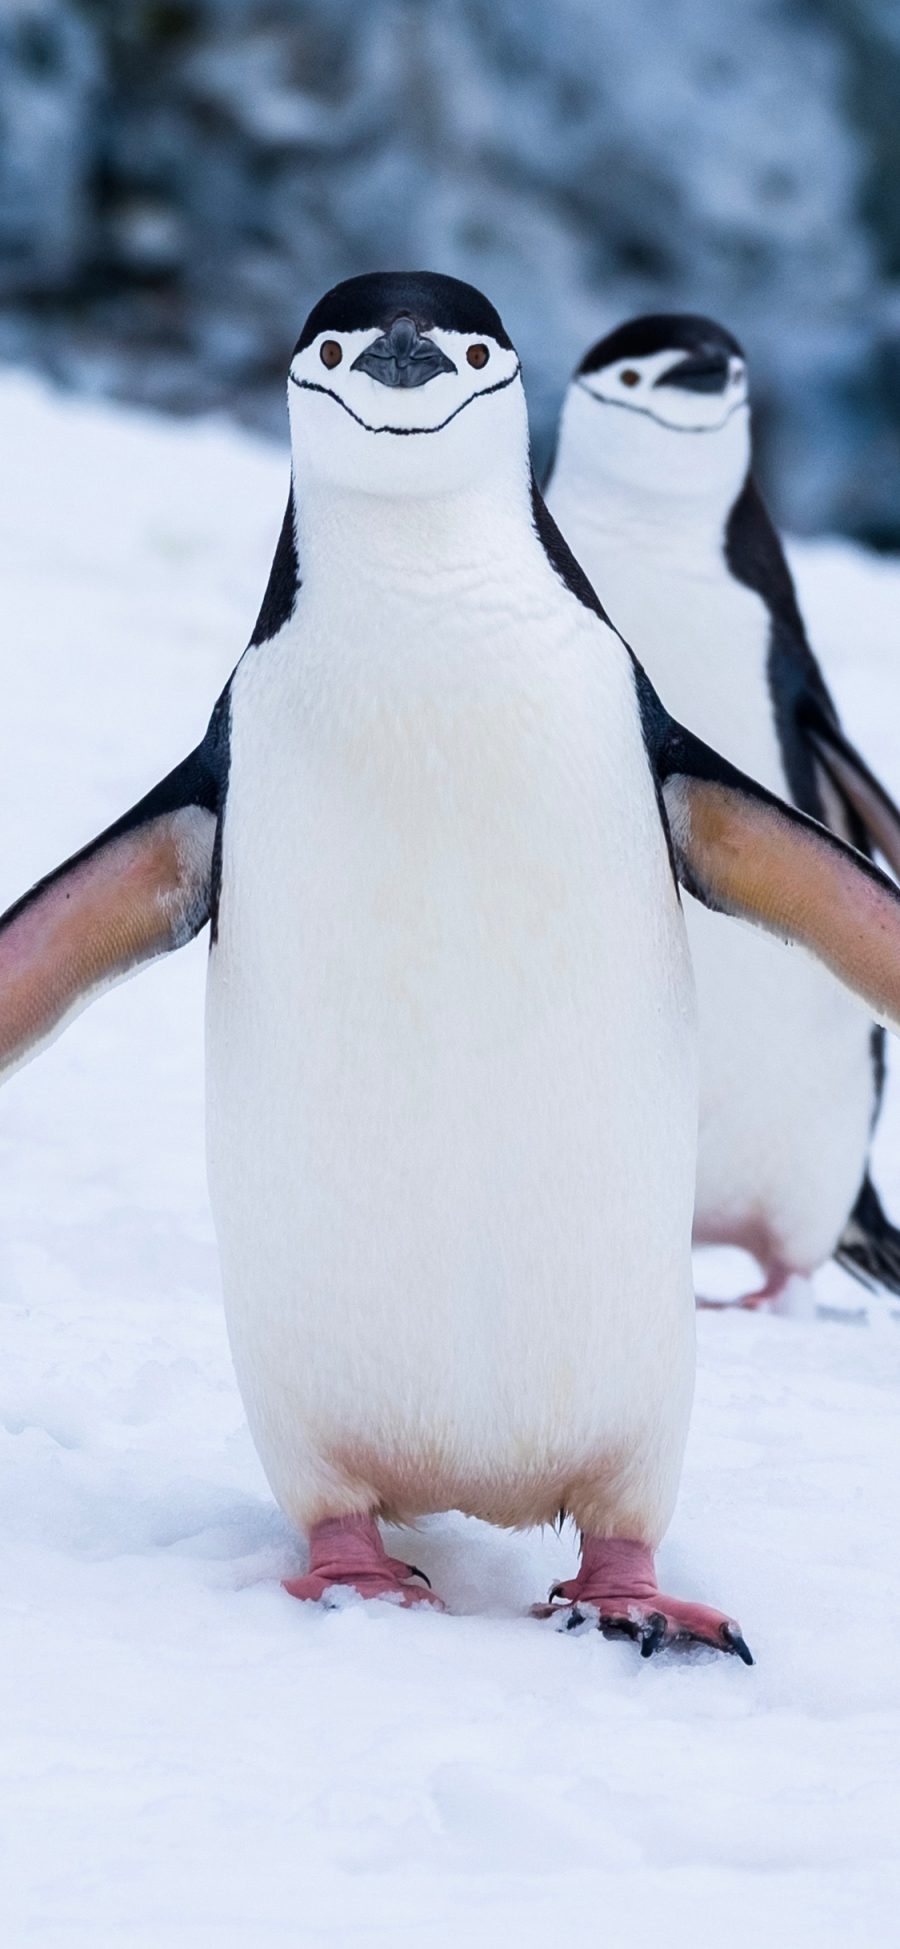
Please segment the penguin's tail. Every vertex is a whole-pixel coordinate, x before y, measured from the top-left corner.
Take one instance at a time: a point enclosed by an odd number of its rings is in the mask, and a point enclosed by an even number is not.
[[[891,1223],[885,1212],[871,1179],[866,1175],[842,1236],[833,1255],[839,1265],[871,1291],[881,1289],[900,1297],[900,1230]]]

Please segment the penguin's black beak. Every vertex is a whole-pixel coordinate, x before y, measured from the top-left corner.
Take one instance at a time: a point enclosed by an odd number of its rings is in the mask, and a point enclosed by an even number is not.
[[[702,394],[718,394],[725,390],[729,377],[729,360],[727,352],[722,348],[706,347],[689,354],[665,372],[654,382],[656,387],[674,387]]]
[[[442,372],[456,373],[457,368],[432,339],[420,334],[412,316],[402,314],[394,319],[388,331],[369,346],[355,359],[351,369],[365,372],[386,386],[408,388],[423,386]]]

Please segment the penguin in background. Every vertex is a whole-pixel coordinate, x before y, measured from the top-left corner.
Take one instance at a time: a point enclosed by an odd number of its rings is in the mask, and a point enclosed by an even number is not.
[[[732,333],[702,315],[670,314],[635,318],[603,338],[585,355],[567,390],[547,497],[554,516],[666,704],[743,771],[868,854],[877,851],[900,875],[900,813],[845,734],[807,637],[786,557],[754,480],[746,359]],[[760,936],[744,938],[691,898],[686,913],[698,988],[700,1029],[700,1125],[695,1241],[741,1246],[758,1260],[764,1284],[741,1302],[750,1306],[777,1299],[793,1275],[809,1275],[832,1257],[869,1287],[900,1294],[900,1234],[888,1220],[869,1176],[868,1156],[884,1078],[882,1032],[809,959]]]
[[[378,1525],[455,1507],[499,1526],[523,1529],[569,1513],[583,1536],[580,1570],[537,1611],[636,1639],[643,1655],[695,1640],[753,1662],[730,1613],[660,1592],[653,1559],[676,1499],[693,1388],[694,1330],[691,1241],[697,1115],[693,978],[678,887],[809,947],[883,1019],[900,1028],[900,894],[866,858],[741,774],[667,714],[558,532],[533,482],[520,363],[496,310],[469,285],[426,273],[357,277],[337,286],[311,312],[289,364],[293,483],[258,625],[197,749],[117,822],[27,894],[0,921],[0,1061],[11,1070],[110,984],[210,926],[207,1048],[209,1172],[231,1346],[250,1426],[276,1499],[309,1543],[309,1568],[285,1585],[295,1598],[326,1602],[336,1587],[410,1606],[440,1601],[384,1545]]]

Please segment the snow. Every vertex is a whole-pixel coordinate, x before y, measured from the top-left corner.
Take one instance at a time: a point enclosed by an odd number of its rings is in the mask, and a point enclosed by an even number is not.
[[[896,1941],[900,1678],[896,1552],[900,1355],[897,1308],[864,1298],[834,1267],[818,1280],[819,1318],[701,1315],[698,1395],[681,1497],[659,1564],[670,1589],[733,1608],[759,1660],[754,1669],[702,1654],[641,1663],[630,1646],[558,1633],[523,1614],[575,1560],[571,1535],[507,1536],[450,1514],[395,1542],[433,1576],[454,1614],[353,1605],[328,1614],[289,1601],[278,1580],[302,1558],[261,1477],[230,1369],[204,1179],[202,1113],[203,944],[199,943],[110,995],[5,1089],[0,1107],[0,1526],[2,1533],[2,1942],[96,1949],[310,1945],[545,1945],[576,1936],[614,1948],[715,1943],[821,1949],[851,1936],[876,1949]],[[67,399],[12,374],[0,381],[4,493],[1,541],[8,696],[0,727],[0,905],[132,802],[194,743],[255,617],[286,492],[285,455],[223,425],[174,425]],[[794,550],[803,601],[849,727],[896,790],[900,567],[830,542]],[[878,1177],[888,1202],[900,1207],[900,1096],[892,1093],[878,1142]]]

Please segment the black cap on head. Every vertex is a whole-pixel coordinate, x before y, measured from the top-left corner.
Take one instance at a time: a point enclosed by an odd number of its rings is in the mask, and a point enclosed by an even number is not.
[[[740,358],[744,357],[742,347],[734,336],[714,320],[702,315],[686,313],[642,315],[625,323],[597,342],[585,355],[577,372],[586,375],[628,358],[637,359],[672,350],[680,350],[687,354],[704,354],[715,351]]]
[[[506,350],[513,346],[494,307],[475,287],[451,277],[429,272],[405,273],[376,273],[354,277],[336,285],[312,308],[293,353],[303,350],[323,331],[346,332],[362,329],[375,329],[385,334],[399,315],[410,316],[421,334],[435,327],[462,333],[488,336]]]

